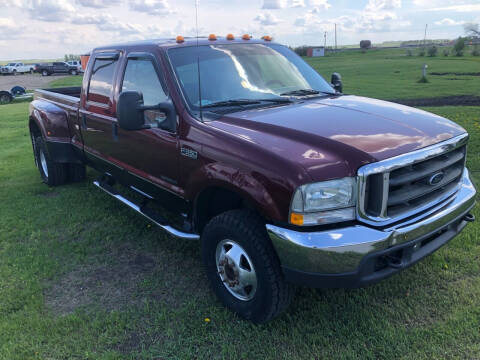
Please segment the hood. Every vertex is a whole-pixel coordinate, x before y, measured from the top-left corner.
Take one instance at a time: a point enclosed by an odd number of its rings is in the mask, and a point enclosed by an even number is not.
[[[463,128],[449,120],[424,111],[390,102],[355,96],[345,96],[313,99],[286,106],[250,110],[233,113],[211,122],[212,126],[216,127],[249,141],[288,159],[301,163],[311,172],[334,162],[348,164],[354,174],[360,165],[389,158],[435,144],[466,132]]]

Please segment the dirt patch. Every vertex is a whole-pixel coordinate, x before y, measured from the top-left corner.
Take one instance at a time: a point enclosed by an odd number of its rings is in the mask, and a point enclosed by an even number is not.
[[[65,75],[42,76],[39,74],[20,74],[15,76],[11,75],[4,75],[0,76],[0,90],[9,90],[15,86],[20,86],[24,87],[28,90],[34,90],[32,89],[47,87],[48,83],[54,80],[60,79],[66,77]]]
[[[203,297],[209,294],[206,279],[202,273],[200,260],[191,256],[186,257],[179,253],[171,254],[154,254],[141,251],[130,246],[126,246],[102,257],[106,263],[84,265],[62,276],[55,281],[47,285],[44,296],[46,306],[59,316],[69,314],[79,309],[89,312],[97,310],[113,311],[132,306],[139,306],[150,301],[161,302],[168,306],[176,307],[180,306],[193,297]],[[184,271],[191,268],[193,271]]]
[[[480,106],[480,96],[466,95],[461,95],[457,96],[451,96],[431,98],[409,99],[395,99],[390,101],[404,105],[417,107],[424,106]]]
[[[429,75],[442,76],[448,75],[463,76],[480,76],[480,72],[430,72]]]

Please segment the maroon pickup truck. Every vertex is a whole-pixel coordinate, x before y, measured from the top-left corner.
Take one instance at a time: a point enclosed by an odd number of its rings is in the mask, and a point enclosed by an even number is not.
[[[330,84],[288,48],[265,39],[229,38],[159,40],[109,46],[93,49],[81,88],[37,90],[30,107],[29,124],[36,163],[44,182],[51,186],[86,179],[85,166],[91,166],[100,173],[95,185],[145,217],[176,238],[200,240],[202,260],[211,286],[222,302],[242,317],[258,323],[271,319],[287,307],[293,295],[294,283],[315,287],[359,287],[383,279],[415,263],[444,245],[474,219],[470,212],[475,202],[475,190],[465,165],[468,134],[457,124],[427,112],[383,101],[342,94],[338,73]]]

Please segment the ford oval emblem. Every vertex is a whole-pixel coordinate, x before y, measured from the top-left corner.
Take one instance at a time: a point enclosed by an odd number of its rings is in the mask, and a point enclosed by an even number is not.
[[[433,186],[438,184],[442,181],[444,177],[444,173],[442,172],[437,172],[430,177],[428,181],[429,185]]]

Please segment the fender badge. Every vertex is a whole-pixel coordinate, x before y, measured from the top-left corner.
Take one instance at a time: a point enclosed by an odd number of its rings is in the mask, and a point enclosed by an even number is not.
[[[181,150],[181,155],[194,159],[197,159],[198,157],[198,152],[194,150],[187,148],[182,147]]]

